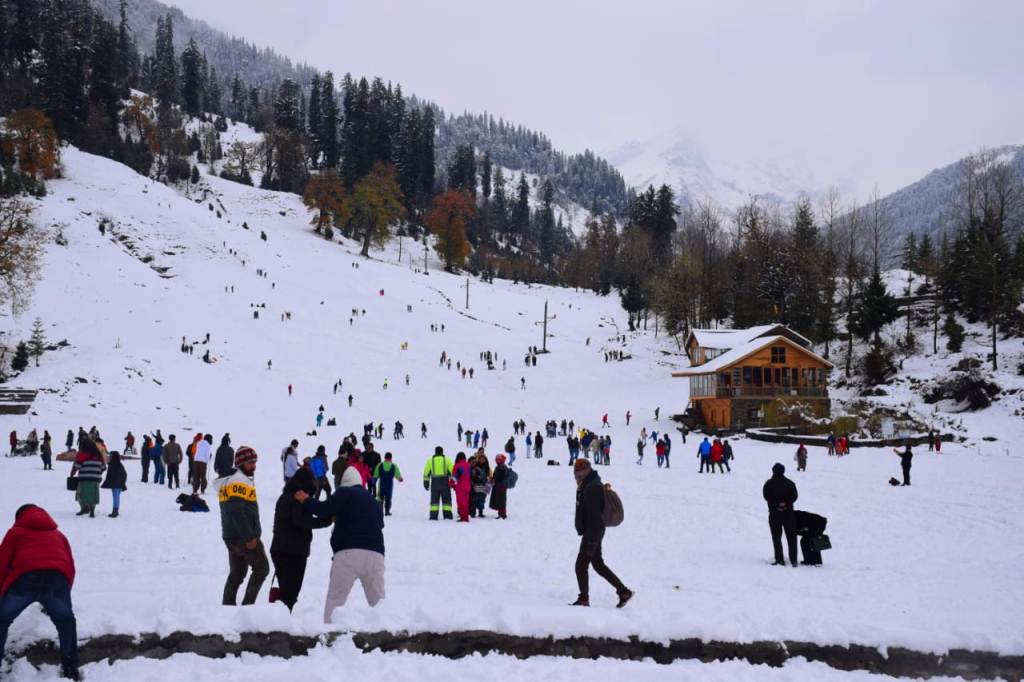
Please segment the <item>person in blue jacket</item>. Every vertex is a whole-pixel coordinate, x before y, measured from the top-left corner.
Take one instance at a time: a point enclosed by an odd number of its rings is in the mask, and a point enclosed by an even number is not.
[[[700,459],[700,466],[699,473],[704,473],[706,466],[708,473],[712,472],[711,454],[712,446],[706,435],[698,447],[698,456]]]
[[[319,445],[317,449],[316,453],[310,462],[310,468],[316,483],[316,498],[319,499],[321,491],[326,491],[326,495],[329,497],[333,491],[327,475],[329,470],[328,461],[324,445]]]

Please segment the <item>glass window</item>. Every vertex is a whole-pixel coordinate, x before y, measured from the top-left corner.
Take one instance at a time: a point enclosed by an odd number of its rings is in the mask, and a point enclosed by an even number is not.
[[[786,348],[782,346],[771,348],[771,364],[785,364],[786,360]]]
[[[762,367],[753,367],[753,386],[762,386]]]
[[[743,384],[749,386],[752,382],[752,367],[742,367],[743,377]]]
[[[732,385],[737,386],[741,385],[741,370],[738,368],[734,368],[732,371]]]

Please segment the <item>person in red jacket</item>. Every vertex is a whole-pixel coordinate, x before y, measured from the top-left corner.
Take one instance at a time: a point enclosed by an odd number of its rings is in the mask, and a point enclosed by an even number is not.
[[[62,676],[68,679],[78,680],[77,628],[71,600],[71,590],[75,575],[75,566],[71,548],[65,536],[57,529],[57,525],[45,510],[33,504],[25,504],[16,511],[14,525],[9,529],[0,545],[0,657],[2,657],[10,625],[31,604],[38,602],[55,625],[58,633],[61,656]]]
[[[453,482],[452,486],[455,491],[458,515],[458,522],[469,522],[469,509],[470,495],[472,488],[471,473],[471,469],[464,452],[459,452],[456,457],[452,472]]]
[[[722,463],[724,448],[720,440],[716,438],[712,444],[711,453],[711,470],[713,473],[716,463],[720,473],[724,473],[724,469]]]

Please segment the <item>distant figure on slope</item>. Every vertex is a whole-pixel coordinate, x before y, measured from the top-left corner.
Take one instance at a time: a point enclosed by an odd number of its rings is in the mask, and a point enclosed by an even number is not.
[[[608,415],[609,414],[605,413],[602,418],[602,428],[609,428],[610,426],[609,422]]]
[[[426,425],[425,422],[421,422],[421,438],[423,439],[427,438],[427,434],[428,430]]]
[[[712,446],[707,437],[705,436],[703,440],[699,445],[697,455],[700,460],[700,466],[699,473],[704,473],[706,467],[708,472],[711,473],[712,471],[711,454]]]
[[[499,454],[495,459],[496,465],[492,477],[493,483],[489,507],[496,511],[499,519],[507,519],[507,495],[509,478],[512,473],[505,463],[507,457]]]
[[[57,629],[61,662],[61,677],[79,681],[76,619],[72,608],[71,591],[75,576],[75,563],[69,543],[49,514],[42,508],[32,504],[25,504],[17,509],[13,526],[7,531],[0,546],[0,659],[4,653],[9,626],[27,607],[38,602]]]
[[[790,562],[793,567],[797,567],[797,548],[796,525],[793,507],[798,498],[797,488],[791,480],[784,476],[785,468],[780,462],[772,466],[772,477],[763,485],[763,496],[769,511],[768,517],[774,552],[774,565],[786,566],[781,541],[782,533],[785,532]]]
[[[317,429],[318,428],[320,428],[322,424],[324,415],[323,416],[323,412],[319,412],[316,417],[315,420]]]
[[[802,443],[800,443],[793,459],[797,462],[797,471],[806,471],[808,452],[806,446]]]
[[[350,394],[349,393],[348,400],[348,406],[351,407],[352,407],[353,403],[353,396]]]
[[[288,384],[287,388],[289,397],[290,396],[292,396],[293,392],[293,388],[292,384]]]
[[[167,483],[169,489],[176,488],[180,488],[180,465],[183,459],[183,454],[180,444],[176,442],[176,438],[175,434],[169,434],[168,442],[163,449],[163,457],[167,472]]]
[[[577,599],[571,605],[589,607],[589,569],[592,564],[597,573],[614,587],[619,598],[617,608],[623,608],[633,596],[633,592],[627,588],[603,561],[602,550],[602,543],[606,528],[604,518],[606,500],[604,487],[598,474],[586,459],[576,461],[573,468],[576,485],[575,529],[581,538],[580,547],[575,566],[579,592]]]

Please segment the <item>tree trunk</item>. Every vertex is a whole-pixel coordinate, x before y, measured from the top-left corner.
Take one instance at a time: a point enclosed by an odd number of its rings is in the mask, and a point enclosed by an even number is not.
[[[372,238],[372,228],[367,227],[364,232],[363,241],[361,252],[360,255],[364,257],[369,258],[369,250]]]

